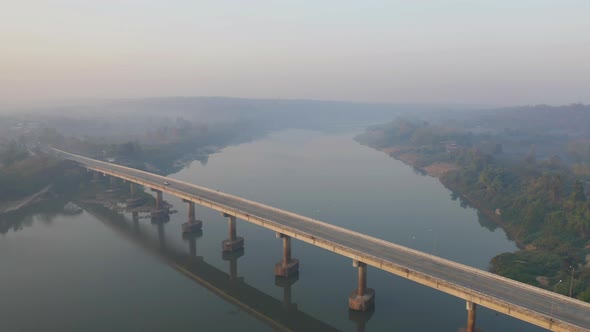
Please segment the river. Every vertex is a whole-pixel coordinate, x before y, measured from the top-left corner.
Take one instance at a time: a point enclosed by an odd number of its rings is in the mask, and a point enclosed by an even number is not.
[[[197,218],[203,221],[203,233],[195,237],[182,237],[180,224],[186,220],[187,208],[179,199],[164,196],[178,211],[167,224],[153,224],[143,218],[134,224],[129,214],[122,217],[109,212],[88,210],[76,215],[35,213],[23,217],[22,226],[0,236],[0,331],[15,331],[270,331],[274,329],[369,331],[457,331],[467,323],[464,301],[373,268],[368,268],[368,286],[376,290],[376,309],[370,314],[352,314],[347,307],[347,296],[356,286],[356,270],[349,259],[298,241],[293,241],[292,256],[300,260],[300,276],[288,286],[275,280],[272,269],[281,256],[281,242],[273,232],[238,220],[238,235],[245,237],[245,249],[241,257],[222,256],[221,241],[227,237],[227,222],[218,212],[197,206]],[[356,143],[351,132],[325,133],[302,130],[285,130],[256,141],[226,148],[210,157],[206,166],[196,161],[171,177],[233,194],[295,212],[482,269],[487,269],[490,259],[499,253],[517,250],[500,228],[482,227],[475,210],[462,207],[435,178],[418,174],[410,167],[379,152]],[[477,326],[483,331],[543,331],[538,328],[480,307],[477,313]]]

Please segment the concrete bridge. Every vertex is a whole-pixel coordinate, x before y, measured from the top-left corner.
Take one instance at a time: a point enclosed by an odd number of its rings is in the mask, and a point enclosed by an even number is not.
[[[283,241],[283,260],[275,266],[275,275],[286,278],[298,272],[299,262],[291,257],[291,239],[297,239],[352,259],[353,264],[358,270],[358,286],[349,297],[349,307],[354,310],[365,311],[374,305],[375,291],[367,287],[367,266],[369,265],[460,298],[466,300],[467,318],[467,332],[475,331],[476,306],[480,305],[552,331],[590,331],[590,304],[451,261],[366,235],[293,213],[217,191],[154,174],[53,149],[58,156],[77,162],[87,169],[122,179],[134,184],[140,184],[156,192],[156,204],[161,204],[163,192],[179,197],[189,204],[189,225],[195,221],[190,218],[190,211],[194,211],[194,203],[220,211],[228,220],[229,225],[228,238],[222,242],[223,251],[229,252],[240,250],[244,244],[244,239],[237,236],[236,219],[241,219],[275,231]]]

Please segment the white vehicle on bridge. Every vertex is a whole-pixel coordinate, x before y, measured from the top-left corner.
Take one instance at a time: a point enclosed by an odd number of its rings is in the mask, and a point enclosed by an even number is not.
[[[170,184],[168,181],[164,181],[163,184],[167,186],[171,185]]]

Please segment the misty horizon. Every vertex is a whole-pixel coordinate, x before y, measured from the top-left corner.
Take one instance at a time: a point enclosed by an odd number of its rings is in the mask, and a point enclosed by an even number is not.
[[[224,96],[255,99],[301,99],[379,103],[459,104],[501,106],[551,104],[589,103],[587,88],[590,84],[590,38],[589,3],[581,1],[487,1],[469,2],[456,0],[432,3],[386,2],[381,1],[324,3],[276,3],[262,0],[249,3],[247,7],[234,5],[228,2],[181,2],[173,6],[159,1],[82,3],[66,0],[43,4],[28,0],[6,4],[0,34],[6,46],[0,64],[0,105],[15,106],[85,99],[108,99],[183,96]]]
[[[100,107],[100,112],[118,112],[117,108],[110,109],[109,106],[127,103],[135,104],[150,103],[160,103],[186,101],[195,103],[206,102],[227,102],[244,103],[251,102],[287,104],[308,103],[316,104],[379,107],[391,107],[392,111],[402,107],[409,107],[409,111],[415,108],[431,111],[458,110],[468,110],[474,111],[548,106],[555,107],[577,105],[585,106],[590,104],[577,101],[563,103],[492,104],[478,103],[463,103],[411,102],[390,102],[325,99],[297,98],[259,98],[224,96],[189,96],[171,95],[166,96],[123,97],[119,98],[77,98],[49,99],[34,101],[24,101],[4,103],[0,102],[0,114],[13,114],[21,112],[61,112],[65,110],[75,110],[79,107],[82,112],[84,107]]]

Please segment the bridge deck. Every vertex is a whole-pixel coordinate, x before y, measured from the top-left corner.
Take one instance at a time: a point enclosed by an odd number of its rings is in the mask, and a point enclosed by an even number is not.
[[[109,163],[102,162],[54,149],[61,157],[75,161],[90,169],[105,173],[180,197],[234,216],[351,258],[361,261],[378,268],[525,321],[555,331],[590,331],[590,304],[505,278],[461,264],[349,230],[235,196],[154,174]],[[170,185],[163,185],[163,181],[168,181]]]

